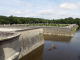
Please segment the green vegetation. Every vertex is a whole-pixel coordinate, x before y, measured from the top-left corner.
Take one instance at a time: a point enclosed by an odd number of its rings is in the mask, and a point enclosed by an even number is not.
[[[55,26],[62,27],[69,26],[69,24],[29,24],[26,26]]]
[[[73,28],[72,29],[72,34],[75,34],[76,28],[77,30],[78,25],[77,25]]]
[[[38,26],[38,24],[35,23],[39,23],[40,24],[40,26],[43,26],[44,25],[44,26],[61,26],[61,25],[58,24],[66,24],[66,27],[68,24],[78,24],[80,26],[80,18],[76,18],[75,19],[71,17],[68,18],[65,18],[65,19],[56,19],[56,20],[53,19],[54,20],[42,19],[42,18],[30,18],[30,17],[25,18],[25,17],[15,17],[15,16],[12,16],[12,15],[8,17],[7,16],[0,16],[0,24],[31,24],[32,25],[32,23],[34,23],[34,26],[36,24],[36,26]],[[50,25],[46,23],[54,23],[54,24],[50,24]],[[40,24],[40,23],[43,23],[43,24]],[[65,25],[62,25],[62,26],[65,26]],[[58,25],[56,25],[57,23]],[[45,25],[46,24],[46,25]]]

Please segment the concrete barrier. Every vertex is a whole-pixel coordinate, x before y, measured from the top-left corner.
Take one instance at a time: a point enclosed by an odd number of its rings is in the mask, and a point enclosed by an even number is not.
[[[6,60],[19,59],[23,57],[27,54],[34,50],[40,46],[44,44],[43,31],[43,29],[41,28],[37,29],[10,29],[12,30],[6,29],[8,31],[4,31],[6,30],[0,32],[0,60]]]
[[[26,55],[27,54],[34,50],[38,47],[44,44],[43,31],[43,29],[42,28],[30,30],[25,30],[19,31],[19,30],[15,32],[19,32],[17,33],[21,34],[19,38],[21,50],[20,54],[19,59]]]
[[[0,32],[0,36],[3,36],[1,37],[0,38],[0,60],[10,60],[18,58],[20,50],[19,38],[20,34],[18,34],[7,32]]]
[[[43,30],[44,35],[55,35],[68,36],[74,36],[76,30],[78,26],[76,24],[72,24],[74,25],[71,25],[67,27],[44,27]]]

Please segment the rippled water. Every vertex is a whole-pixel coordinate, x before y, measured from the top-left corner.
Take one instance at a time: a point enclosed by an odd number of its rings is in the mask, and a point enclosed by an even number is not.
[[[21,59],[19,60],[80,60],[80,29],[78,29],[75,34],[74,37],[70,37],[60,36],[50,36],[46,35],[44,36],[45,40],[45,44],[33,51],[32,52]],[[56,49],[49,50],[48,48],[49,48],[54,44],[58,45],[56,47]]]

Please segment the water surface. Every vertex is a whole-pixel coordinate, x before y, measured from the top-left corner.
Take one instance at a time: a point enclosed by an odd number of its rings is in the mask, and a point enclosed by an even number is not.
[[[75,34],[74,37],[70,37],[60,36],[56,36],[50,35],[52,36],[46,35],[44,36],[45,40],[45,44],[33,51],[32,52],[21,59],[19,60],[80,60],[80,29],[78,29]],[[49,48],[54,44],[58,45],[56,47],[56,49],[48,50],[48,48]]]

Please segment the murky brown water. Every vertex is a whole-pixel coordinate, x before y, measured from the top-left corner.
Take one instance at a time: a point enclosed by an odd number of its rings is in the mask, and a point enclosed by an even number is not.
[[[27,55],[25,56],[21,59],[19,60],[42,60],[43,54],[44,45],[41,46],[33,51]]]
[[[53,35],[44,35],[44,39],[47,41],[51,41],[64,42],[69,43],[70,42],[72,37],[61,36]]]
[[[60,36],[52,36],[46,35],[44,36],[45,40],[45,44],[33,51],[21,59],[19,60],[80,60],[80,29],[78,29],[75,34],[74,37],[70,37]],[[48,50],[48,48],[49,48],[54,44],[58,45],[57,46],[56,49]]]

